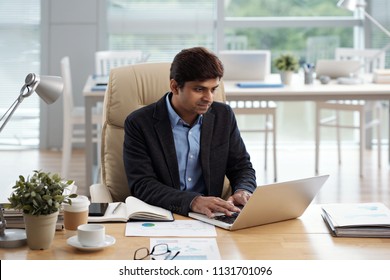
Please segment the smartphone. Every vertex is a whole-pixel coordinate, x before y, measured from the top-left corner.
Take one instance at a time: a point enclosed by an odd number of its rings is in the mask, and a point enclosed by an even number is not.
[[[89,206],[89,216],[102,216],[104,215],[106,210],[108,206],[108,203],[91,203]]]

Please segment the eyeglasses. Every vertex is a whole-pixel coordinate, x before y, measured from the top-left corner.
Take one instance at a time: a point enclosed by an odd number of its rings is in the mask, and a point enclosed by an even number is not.
[[[181,251],[177,251],[171,258],[172,252],[168,247],[168,244],[163,243],[161,244],[156,244],[149,253],[149,248],[144,247],[137,249],[134,254],[134,260],[143,260],[150,256],[152,260],[157,260],[154,257],[166,255],[163,260],[173,260],[180,252]],[[161,258],[156,258],[159,259]]]

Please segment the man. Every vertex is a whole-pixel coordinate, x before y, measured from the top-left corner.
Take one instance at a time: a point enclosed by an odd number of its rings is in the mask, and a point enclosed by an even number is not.
[[[255,172],[236,124],[236,120],[231,108],[223,103],[213,102],[214,94],[218,89],[223,73],[223,65],[215,55],[203,47],[197,47],[183,50],[175,56],[170,69],[170,92],[155,103],[131,113],[125,120],[124,163],[131,194],[150,204],[162,207],[178,214],[187,215],[189,211],[199,212],[211,217],[217,212],[222,212],[228,215],[241,210],[236,206],[245,205],[256,186]],[[225,175],[229,179],[232,189],[232,195],[225,201],[221,197]]]

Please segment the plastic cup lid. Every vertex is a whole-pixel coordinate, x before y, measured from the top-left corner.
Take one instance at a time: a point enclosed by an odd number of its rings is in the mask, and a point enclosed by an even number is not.
[[[78,195],[77,197],[69,199],[73,202],[72,203],[71,205],[67,204],[64,204],[64,210],[67,211],[74,211],[87,210],[89,205],[90,205],[90,201],[89,201],[88,197],[87,197],[83,195]]]

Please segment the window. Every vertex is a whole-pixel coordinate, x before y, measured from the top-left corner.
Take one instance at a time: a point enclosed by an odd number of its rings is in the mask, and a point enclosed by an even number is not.
[[[218,25],[224,25],[224,30],[218,30],[219,38],[223,42],[218,49],[231,49],[230,41],[239,38],[247,43],[241,48],[248,49],[271,49],[272,60],[281,53],[286,52],[294,53],[299,57],[301,62],[315,63],[317,59],[324,58],[330,59],[334,58],[334,48],[339,47],[353,47],[355,38],[363,33],[362,27],[354,33],[354,28],[362,24],[361,20],[354,17],[352,13],[337,7],[335,0],[318,0],[308,1],[304,0],[292,1],[275,1],[269,0],[253,1],[232,0],[224,2],[224,7],[220,3],[218,18]]]
[[[211,0],[191,1],[193,0],[177,1],[150,1],[132,0],[128,1],[122,0],[109,1],[108,10],[108,40],[109,49],[116,50],[127,49],[142,50],[150,54],[149,61],[171,61],[174,55],[182,49],[198,45],[201,45],[214,50],[214,34],[215,2]]]
[[[2,116],[19,95],[25,79],[28,73],[39,73],[40,67],[40,0],[2,0],[0,3],[0,34],[1,38],[0,45],[0,116]],[[19,147],[23,146],[34,147],[38,147],[39,139],[39,98],[30,97],[24,100],[0,135],[0,147]]]
[[[183,48],[201,45],[218,52],[223,49],[271,49],[272,60],[282,52],[294,52],[300,59],[301,63],[306,62],[314,63],[321,58],[334,58],[334,48],[339,47],[364,47],[365,44],[373,47],[384,46],[389,39],[380,32],[372,31],[373,41],[365,40],[364,18],[361,13],[355,13],[336,7],[337,0],[305,0],[285,1],[263,0],[224,0],[180,1],[110,0],[108,7],[108,33],[109,49],[141,49],[151,54],[149,61],[171,61],[174,55]],[[278,143],[297,143],[314,142],[314,111],[313,102],[278,102]],[[388,14],[390,4],[385,0],[367,1],[374,6],[366,6],[374,16],[389,23]],[[355,142],[355,135],[351,133],[343,138]],[[249,118],[244,121],[253,125]]]
[[[371,0],[365,10],[382,25],[388,30],[390,30],[390,20],[389,16],[390,6],[390,1],[386,0],[377,0],[373,1]],[[373,24],[369,24],[368,28],[367,33],[369,39],[367,41],[368,47],[381,49],[387,46],[390,48],[390,38],[376,26]],[[387,48],[386,57],[386,68],[390,68],[390,52]]]

